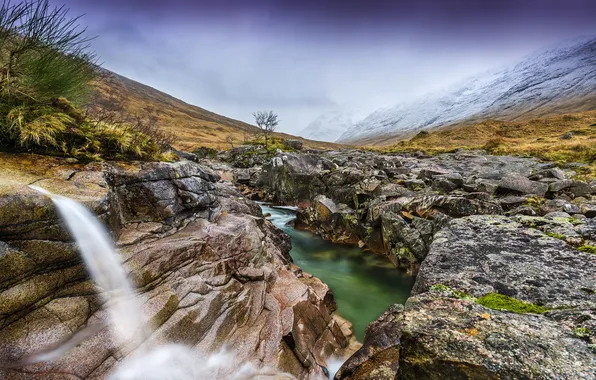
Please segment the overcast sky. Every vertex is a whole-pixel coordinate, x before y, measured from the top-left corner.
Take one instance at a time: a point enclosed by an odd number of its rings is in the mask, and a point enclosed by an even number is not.
[[[435,90],[474,74],[513,61],[540,47],[566,38],[596,33],[596,0],[419,0],[415,1],[363,0],[167,0],[50,0],[57,5],[67,4],[73,15],[85,14],[81,22],[88,26],[89,34],[98,36],[92,45],[102,58],[105,68],[168,93],[185,101],[224,115],[249,122],[254,110],[274,110],[281,116],[280,130],[296,133],[321,113],[336,107],[346,107],[370,110],[389,105]]]

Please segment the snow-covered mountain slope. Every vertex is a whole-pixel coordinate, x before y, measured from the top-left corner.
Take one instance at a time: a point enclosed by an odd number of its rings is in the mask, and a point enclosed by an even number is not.
[[[338,141],[344,143],[362,143],[383,145],[396,136],[408,135],[419,130],[492,118],[512,120],[550,115],[558,113],[577,112],[596,109],[596,36],[572,39],[537,51],[527,56],[519,62],[509,67],[480,74],[450,87],[438,93],[427,95],[410,103],[376,111],[341,135]]]
[[[344,109],[336,109],[332,111],[322,114],[308,125],[305,129],[298,133],[298,135],[308,139],[320,141],[334,142],[345,132],[363,118],[363,117],[358,118],[357,112]]]

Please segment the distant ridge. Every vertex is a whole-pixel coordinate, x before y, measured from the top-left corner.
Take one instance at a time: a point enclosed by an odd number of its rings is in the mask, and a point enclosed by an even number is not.
[[[393,107],[376,111],[343,133],[337,142],[367,145],[388,145],[401,138],[411,136],[420,130],[462,124],[471,124],[487,119],[499,119],[508,121],[525,120],[532,118],[596,110],[596,36],[571,39],[539,50],[527,56],[519,62],[504,69],[488,72],[469,78],[438,93],[430,94],[407,104],[400,104]]]
[[[128,113],[146,118],[153,117],[157,119],[158,126],[164,130],[174,133],[177,137],[176,147],[185,150],[192,150],[199,146],[205,146],[219,149],[231,147],[225,138],[231,136],[235,145],[240,145],[248,138],[253,137],[261,131],[255,126],[238,120],[232,119],[187,103],[163,92],[102,68],[102,78],[94,83],[95,91],[91,105],[101,106],[102,103],[114,102],[122,106]],[[276,136],[301,140],[308,146],[320,148],[337,147],[338,145],[304,139],[283,133],[277,133]]]

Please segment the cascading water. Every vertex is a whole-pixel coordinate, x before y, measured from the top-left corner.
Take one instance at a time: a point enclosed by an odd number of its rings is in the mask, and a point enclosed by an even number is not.
[[[31,188],[50,197],[79,247],[81,254],[93,280],[99,288],[108,314],[110,327],[114,340],[120,347],[137,348],[150,337],[151,331],[144,317],[141,306],[123,267],[118,253],[105,228],[90,211],[81,204],[69,198],[53,194],[42,188],[30,185]],[[202,358],[188,346],[176,344],[153,346],[149,343],[137,349],[118,366],[110,376],[110,380],[169,380],[223,379],[244,380],[271,376],[277,379],[295,379],[292,375],[280,372],[271,368],[262,368],[249,363],[235,363],[233,353],[222,351]],[[93,326],[81,331],[49,352],[38,353],[22,361],[21,365],[56,359],[94,333],[98,326]]]
[[[53,194],[42,188],[35,186],[30,187],[50,197],[58,209],[70,233],[77,243],[86,266],[95,284],[99,287],[108,312],[110,325],[114,337],[122,344],[138,345],[149,336],[149,331],[139,303],[135,296],[133,289],[120,262],[119,256],[105,229],[92,213],[79,203],[69,198]]]

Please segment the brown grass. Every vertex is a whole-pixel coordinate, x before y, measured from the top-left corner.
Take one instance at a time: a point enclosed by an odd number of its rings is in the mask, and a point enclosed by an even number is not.
[[[392,152],[423,151],[429,154],[435,154],[454,151],[460,148],[469,149],[483,149],[493,154],[506,155],[532,156],[562,164],[570,162],[576,162],[587,163],[591,172],[586,174],[593,176],[596,172],[596,110],[578,113],[562,115],[519,122],[508,122],[496,120],[488,120],[472,125],[462,125],[449,127],[417,135],[408,140],[403,140],[392,146],[383,150]],[[567,132],[573,132],[574,137],[570,139],[560,139]]]
[[[226,117],[186,103],[167,94],[119,75],[106,71],[102,78],[94,83],[96,91],[94,98],[90,105],[102,107],[106,105],[123,107],[128,114],[157,119],[157,124],[162,130],[173,133],[177,136],[175,147],[184,150],[191,151],[200,146],[204,146],[217,149],[229,148],[226,138],[231,136],[235,145],[241,145],[244,141],[256,138],[260,131],[256,126]],[[302,140],[307,147],[326,149],[339,148],[343,145],[309,140],[282,133],[274,133],[277,137]]]

